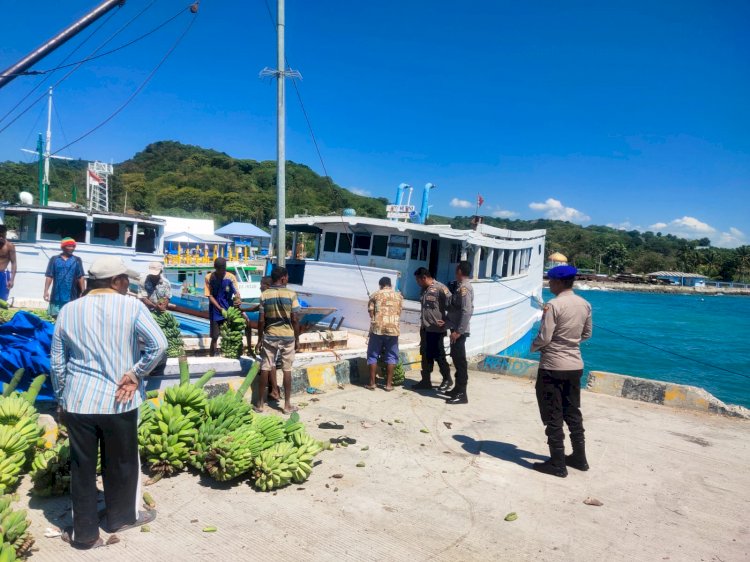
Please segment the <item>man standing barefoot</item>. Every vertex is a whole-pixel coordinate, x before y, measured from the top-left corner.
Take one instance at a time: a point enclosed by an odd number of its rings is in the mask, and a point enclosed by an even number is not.
[[[271,274],[271,286],[261,294],[258,327],[258,342],[256,346],[256,353],[261,353],[261,377],[259,383],[259,396],[255,407],[258,412],[264,410],[269,379],[277,361],[277,354],[281,358],[283,374],[284,398],[284,413],[289,414],[295,410],[291,403],[292,381],[292,368],[296,351],[299,349],[299,324],[297,316],[300,306],[297,295],[293,290],[287,289],[288,275],[286,268],[275,266]]]
[[[371,295],[368,304],[368,310],[371,320],[367,353],[367,361],[369,368],[370,380],[366,388],[370,390],[375,390],[376,374],[378,359],[383,349],[387,371],[385,391],[393,391],[393,374],[399,359],[398,339],[400,334],[400,320],[403,298],[401,294],[394,291],[389,277],[382,277],[379,281],[380,289]]]
[[[10,291],[13,287],[17,269],[16,258],[16,253],[15,246],[7,240],[7,227],[0,223],[0,300],[7,301]],[[10,264],[10,271],[7,270]]]
[[[532,344],[531,350],[541,352],[536,388],[537,399],[541,417],[546,429],[551,458],[545,462],[532,465],[535,470],[559,477],[567,477],[566,465],[581,470],[588,470],[584,441],[584,431],[580,406],[580,382],[583,372],[583,363],[580,351],[580,343],[592,336],[592,317],[590,304],[574,293],[572,288],[577,270],[571,266],[559,266],[548,270],[549,289],[556,296],[545,305],[539,332]],[[563,422],[567,423],[574,453],[566,458],[564,451],[564,439]]]

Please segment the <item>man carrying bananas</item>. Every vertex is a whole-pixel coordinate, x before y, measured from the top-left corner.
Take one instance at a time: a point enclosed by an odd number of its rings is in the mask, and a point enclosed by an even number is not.
[[[171,285],[167,279],[163,276],[163,262],[150,262],[148,268],[148,273],[141,276],[139,282],[138,298],[142,301],[147,308],[153,312],[158,314],[166,312],[171,296]],[[152,372],[150,376],[163,376],[167,362],[167,355],[165,355],[162,360]]]
[[[259,395],[255,408],[259,412],[264,409],[269,378],[276,364],[278,354],[281,358],[284,392],[284,413],[288,414],[295,410],[291,403],[292,381],[292,369],[295,353],[299,348],[299,324],[297,316],[300,306],[296,292],[286,287],[288,276],[286,268],[275,266],[271,273],[271,286],[261,294],[258,327],[258,342],[256,346],[256,353],[261,353],[261,376],[259,384]]]
[[[218,256],[214,261],[214,271],[208,274],[205,279],[205,294],[209,300],[210,342],[210,356],[216,356],[217,345],[221,330],[221,324],[226,320],[222,312],[241,301],[241,298],[235,276],[226,269],[227,259]]]
[[[119,256],[107,256],[96,259],[89,271],[88,293],[85,297],[72,301],[62,308],[55,325],[50,354],[51,378],[58,404],[60,420],[68,429],[71,452],[71,494],[73,513],[73,527],[63,533],[63,540],[78,548],[87,549],[104,546],[99,534],[100,518],[97,509],[97,455],[101,451],[106,517],[102,526],[112,534],[149,523],[157,516],[155,511],[141,511],[140,468],[137,431],[139,408],[144,398],[144,379],[167,351],[167,341],[161,329],[143,304],[127,295],[130,278],[138,279],[137,273],[130,271]]]

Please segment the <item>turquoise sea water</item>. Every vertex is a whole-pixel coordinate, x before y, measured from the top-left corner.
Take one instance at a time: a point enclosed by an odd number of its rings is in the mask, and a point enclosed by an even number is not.
[[[576,291],[593,305],[594,336],[581,347],[586,370],[600,370],[703,387],[723,402],[750,407],[750,351],[750,296],[709,296],[656,294],[610,291]],[[743,374],[743,377],[665,353],[606,331],[606,329],[697,360]],[[545,290],[544,301],[553,297]]]

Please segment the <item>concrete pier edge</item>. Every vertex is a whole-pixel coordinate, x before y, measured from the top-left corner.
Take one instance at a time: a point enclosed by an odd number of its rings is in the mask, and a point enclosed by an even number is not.
[[[741,406],[727,405],[702,388],[698,387],[642,378],[602,371],[590,371],[586,391],[673,407],[678,409],[700,411],[732,417],[750,419],[750,410]],[[480,371],[530,380],[536,380],[539,363],[533,360],[507,356],[490,356],[475,357],[470,368]]]

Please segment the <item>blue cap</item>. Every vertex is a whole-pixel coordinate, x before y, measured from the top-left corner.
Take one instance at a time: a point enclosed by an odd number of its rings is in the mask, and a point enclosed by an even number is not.
[[[548,279],[573,279],[577,273],[577,269],[573,266],[566,265],[564,266],[557,266],[550,269],[547,273]]]

